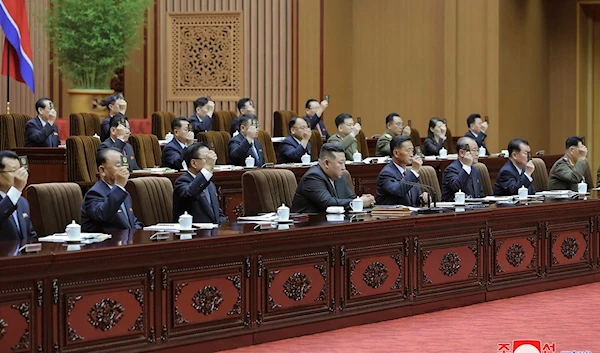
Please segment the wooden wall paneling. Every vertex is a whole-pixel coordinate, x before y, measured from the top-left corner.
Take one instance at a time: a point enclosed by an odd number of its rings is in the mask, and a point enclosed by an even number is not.
[[[458,119],[456,99],[457,99],[457,8],[458,4],[457,0],[446,0],[444,3],[444,91],[444,111],[443,115],[447,120],[447,126],[451,131],[454,136],[459,136],[464,129],[464,125],[462,119]],[[423,135],[429,130],[424,130]]]
[[[321,9],[320,4],[320,0],[302,0],[298,2],[298,81],[297,104],[297,113],[303,115],[305,103],[308,99],[313,98],[318,99],[320,94],[320,36],[320,13]],[[330,125],[327,124],[329,131],[332,131]]]
[[[600,136],[600,110],[596,108],[600,107],[600,95],[596,94],[592,94],[593,104],[592,115],[589,122],[590,126],[586,135],[592,138],[589,142],[587,137],[586,140],[586,144],[591,155],[588,157],[593,171],[595,171],[597,166],[600,165],[600,142],[596,136]],[[593,63],[592,71],[593,77],[592,87],[600,87],[600,20],[595,16],[593,20],[593,53],[592,57]]]

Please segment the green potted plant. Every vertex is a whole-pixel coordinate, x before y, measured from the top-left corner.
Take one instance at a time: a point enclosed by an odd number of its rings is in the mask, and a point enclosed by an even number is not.
[[[72,84],[72,88],[68,91],[71,97],[71,112],[94,112],[94,104],[97,99],[105,97],[113,92],[110,88],[110,81],[115,74],[115,70],[126,65],[129,53],[140,46],[142,40],[138,29],[145,24],[145,12],[155,0],[50,0],[51,4],[47,18],[47,30],[59,71]]]

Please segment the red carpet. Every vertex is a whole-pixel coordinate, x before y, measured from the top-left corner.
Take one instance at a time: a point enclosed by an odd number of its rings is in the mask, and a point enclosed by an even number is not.
[[[540,351],[546,353],[567,351],[600,353],[600,319],[600,282],[586,285],[539,293],[410,317],[284,340],[227,351],[233,353],[285,352],[294,353],[332,352],[415,353],[487,353],[512,352],[512,349],[506,350],[499,349],[498,343],[507,343],[512,344],[512,340],[527,339],[542,341],[542,348],[545,343],[555,343],[555,350]]]

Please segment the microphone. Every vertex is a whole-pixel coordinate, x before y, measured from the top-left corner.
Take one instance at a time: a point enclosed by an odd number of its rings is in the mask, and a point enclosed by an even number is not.
[[[420,209],[417,213],[424,214],[430,214],[441,213],[445,211],[441,208],[436,207],[436,201],[437,195],[435,190],[432,186],[425,184],[414,182],[409,181],[402,179],[394,179],[398,182],[410,185],[424,188],[430,191],[433,198],[433,207],[431,207],[431,197],[428,197],[428,204],[426,209]]]

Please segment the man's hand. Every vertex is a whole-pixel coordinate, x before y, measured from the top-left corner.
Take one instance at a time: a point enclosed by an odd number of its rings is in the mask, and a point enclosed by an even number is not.
[[[421,157],[422,156],[416,155],[412,157],[412,169],[413,171],[418,172],[420,168],[423,165],[423,161]]]
[[[194,140],[194,132],[192,131],[188,131],[185,136],[185,142],[189,147],[189,145],[193,144]]]
[[[363,206],[366,207],[370,207],[374,205],[375,203],[375,199],[373,195],[369,194],[365,194],[360,197],[360,198],[363,202]]]
[[[533,161],[529,160],[531,161],[528,161],[525,167],[525,174],[526,174],[531,177],[533,172],[534,172],[535,168]]]
[[[353,125],[352,130],[350,134],[354,137],[356,137],[361,130],[361,125],[358,123],[357,123]]]
[[[128,169],[126,167],[122,167],[116,172],[115,179],[115,184],[120,186],[124,188],[126,185],[130,174],[129,173]]]
[[[115,132],[116,134],[117,139],[120,139],[124,141],[127,141],[126,137],[128,137],[128,128],[121,124],[120,123],[117,127]]]
[[[328,105],[328,101],[326,100],[322,100],[320,103],[321,110],[323,111],[327,109]]]
[[[57,113],[55,109],[51,109],[50,113],[49,111],[48,124],[49,122],[52,126],[53,125],[57,117]]]
[[[410,136],[411,134],[411,127],[407,126],[405,126],[402,131],[402,135],[406,136]]]
[[[206,161],[205,168],[212,173],[214,169],[215,164],[216,164],[218,157],[216,153],[213,150],[209,150],[206,156]]]
[[[474,162],[474,158],[472,154],[473,153],[469,151],[467,152],[466,152],[462,160],[463,164],[467,165],[468,166],[472,166],[473,162]]]
[[[429,194],[427,192],[423,192],[420,196],[419,198],[421,202],[422,205],[427,205],[429,202]]]
[[[588,151],[586,146],[584,145],[579,148],[578,157],[578,159],[585,159],[587,155]]]
[[[20,191],[21,193],[27,184],[28,176],[29,175],[27,169],[26,169],[22,167],[18,169],[17,169],[14,174],[14,187]]]
[[[486,133],[486,132],[488,128],[488,123],[487,121],[483,121],[481,124],[481,132]]]
[[[247,132],[247,136],[246,136],[249,140],[253,140],[257,138],[258,134],[258,130],[256,126],[252,125],[248,128]]]
[[[120,98],[122,99],[118,99],[115,103],[117,104],[118,109],[121,114],[125,114],[127,109],[127,103],[124,99]]]
[[[302,134],[302,140],[310,140],[310,139],[312,135],[312,134],[311,130],[307,129],[305,129]]]

